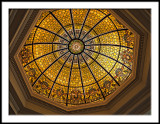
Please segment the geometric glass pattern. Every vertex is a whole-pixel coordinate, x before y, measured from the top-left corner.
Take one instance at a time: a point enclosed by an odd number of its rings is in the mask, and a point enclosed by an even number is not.
[[[53,10],[44,10],[37,22],[35,26],[32,30],[19,55],[21,61],[29,81],[35,93],[42,95],[46,97],[54,102],[57,102],[66,106],[72,106],[91,103],[91,102],[102,101],[106,99],[111,94],[115,92],[124,82],[128,78],[132,72],[133,57],[134,43],[135,41],[134,34],[118,21],[108,10],[104,9],[55,9]]]

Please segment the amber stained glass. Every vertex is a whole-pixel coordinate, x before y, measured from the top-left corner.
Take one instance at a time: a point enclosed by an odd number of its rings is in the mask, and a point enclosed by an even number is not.
[[[63,105],[72,106],[84,104],[88,104],[92,102],[101,101],[105,100],[108,96],[116,91],[125,81],[130,75],[132,71],[133,66],[133,55],[135,38],[133,33],[129,30],[114,17],[108,10],[104,9],[99,10],[95,9],[87,10],[89,9],[62,9],[58,10],[44,10],[30,34],[24,46],[19,54],[19,56],[29,81],[35,92],[36,93],[48,98],[54,102],[57,102]]]

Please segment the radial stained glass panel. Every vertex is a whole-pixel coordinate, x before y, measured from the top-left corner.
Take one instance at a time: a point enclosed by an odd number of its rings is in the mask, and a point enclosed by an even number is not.
[[[41,15],[31,32],[24,46],[19,54],[19,56],[27,76],[31,86],[36,93],[45,97],[54,102],[58,102],[59,103],[66,106],[74,106],[83,104],[87,104],[98,101],[103,101],[108,98],[108,96],[116,91],[125,81],[129,77],[132,72],[133,64],[133,55],[135,38],[133,33],[117,20],[108,10],[86,9],[62,9],[58,10],[44,10]]]

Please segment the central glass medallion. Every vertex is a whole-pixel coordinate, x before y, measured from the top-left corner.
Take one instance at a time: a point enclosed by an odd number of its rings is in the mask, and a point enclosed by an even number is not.
[[[69,46],[70,47],[68,47],[70,52],[73,54],[79,54],[83,52],[84,50],[84,45],[83,41],[82,41],[78,39],[73,39],[75,40],[70,41]]]

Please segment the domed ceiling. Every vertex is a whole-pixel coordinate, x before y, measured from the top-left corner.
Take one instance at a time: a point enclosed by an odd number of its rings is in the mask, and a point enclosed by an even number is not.
[[[118,21],[108,10],[84,9],[62,9],[60,10],[43,10],[42,13],[35,26],[32,30],[19,55],[21,61],[23,66],[30,85],[34,93],[46,98],[52,102],[60,104],[63,106],[78,106],[84,104],[88,105],[97,101],[102,101],[107,100],[110,95],[115,93],[125,82],[127,78],[131,75],[133,67],[134,51],[134,40],[135,42],[134,34]]]

